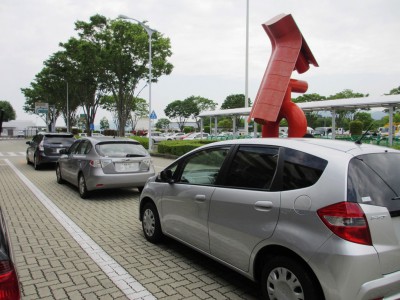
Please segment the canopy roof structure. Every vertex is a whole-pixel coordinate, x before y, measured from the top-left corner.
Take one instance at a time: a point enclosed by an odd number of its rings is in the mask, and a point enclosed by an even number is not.
[[[297,104],[304,112],[317,111],[330,111],[332,114],[332,125],[333,139],[335,136],[335,114],[336,110],[343,110],[362,109],[377,108],[381,107],[389,110],[389,143],[392,144],[393,134],[392,130],[393,126],[393,113],[396,107],[400,107],[400,95],[389,95],[387,96],[368,97],[358,98],[352,98],[332,100],[327,100],[297,103]],[[239,108],[222,110],[206,111],[200,113],[199,118],[210,117],[245,116],[250,115],[251,107],[246,108]]]

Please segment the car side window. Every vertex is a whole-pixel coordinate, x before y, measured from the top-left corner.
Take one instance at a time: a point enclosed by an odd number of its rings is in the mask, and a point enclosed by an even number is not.
[[[81,142],[80,140],[75,142],[74,142],[68,150],[68,154],[75,154],[78,147]]]
[[[286,148],[285,151],[285,155],[283,173],[283,190],[291,190],[303,188],[308,187],[316,183],[322,174],[324,170],[327,165],[327,161],[323,159],[294,149]]]
[[[232,161],[226,178],[225,185],[232,187],[268,190],[272,182],[277,166],[279,149],[274,147],[246,146],[241,146],[236,153]]]
[[[224,147],[222,148],[216,148],[203,150],[196,153],[187,159],[184,164],[180,179],[178,182],[183,183],[198,185],[214,185],[215,183],[221,167],[229,150],[229,147]]]
[[[82,141],[76,151],[76,154],[80,154],[82,155],[86,154],[90,151],[91,147],[91,143],[87,140],[83,141]]]

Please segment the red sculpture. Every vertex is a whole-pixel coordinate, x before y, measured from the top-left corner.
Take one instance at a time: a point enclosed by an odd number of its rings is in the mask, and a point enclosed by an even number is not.
[[[288,137],[303,137],[307,131],[307,122],[304,113],[296,104],[291,101],[291,92],[305,93],[308,89],[308,85],[306,81],[295,80],[290,78],[293,70],[297,70],[300,74],[306,72],[311,64],[318,67],[318,64],[310,50],[306,42],[291,15],[281,14],[262,25],[271,41],[272,47],[272,54],[266,70],[249,117],[249,121],[253,118],[255,122],[262,124],[262,137],[279,137],[279,123],[284,117],[288,123]]]

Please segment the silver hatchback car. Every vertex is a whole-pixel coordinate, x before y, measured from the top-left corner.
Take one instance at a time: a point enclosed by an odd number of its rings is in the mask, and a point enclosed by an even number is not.
[[[57,182],[61,184],[65,181],[67,181],[78,187],[81,198],[87,198],[90,191],[113,188],[136,187],[141,191],[149,177],[154,176],[155,172],[152,164],[150,155],[144,147],[138,142],[128,138],[100,137],[88,137],[77,140],[68,150],[62,150],[60,158],[57,162],[56,169]]]
[[[226,265],[251,279],[259,282],[265,299],[345,300],[400,299],[400,151],[372,145],[362,145],[350,142],[316,139],[249,139],[213,143],[197,149],[178,159],[158,175],[149,179],[140,197],[140,218],[146,239],[156,244],[165,235],[171,237]]]

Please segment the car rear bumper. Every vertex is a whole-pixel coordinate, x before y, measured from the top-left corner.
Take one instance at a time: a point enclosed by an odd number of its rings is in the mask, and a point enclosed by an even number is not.
[[[38,156],[39,158],[39,162],[40,164],[49,163],[56,163],[58,160],[60,156],[61,155],[46,155],[45,153],[41,152],[40,151]]]
[[[327,300],[346,300],[350,299],[359,300],[385,299],[400,299],[400,270],[386,275],[382,275],[379,257],[374,247],[352,243],[342,240],[334,235],[319,249],[319,253],[312,258],[309,262],[316,275],[320,282]]]
[[[362,300],[376,299],[377,298],[384,297],[385,300],[396,300],[400,299],[400,271],[385,275],[381,278],[363,284],[358,295],[357,299]]]
[[[86,177],[85,175],[87,189],[90,191],[95,190],[115,188],[134,187],[143,187],[147,181],[149,177],[156,175],[154,169],[151,169],[147,172],[128,174],[120,173],[122,174],[104,174],[102,170],[99,168]]]

